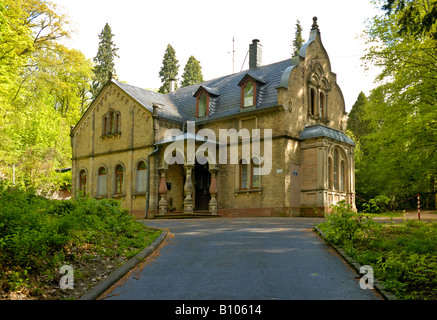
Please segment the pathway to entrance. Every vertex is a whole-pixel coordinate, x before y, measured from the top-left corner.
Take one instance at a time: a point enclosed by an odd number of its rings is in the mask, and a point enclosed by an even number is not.
[[[314,218],[218,218],[216,219],[146,220],[147,225],[162,228],[168,228],[170,235],[158,252],[148,261],[132,273],[126,281],[104,295],[104,299],[148,299],[152,300],[167,299],[181,300],[202,299],[240,300],[253,299],[271,300],[312,299],[334,299],[375,300],[380,299],[373,291],[360,289],[359,275],[350,268],[334,250],[324,243],[311,228],[322,220]]]

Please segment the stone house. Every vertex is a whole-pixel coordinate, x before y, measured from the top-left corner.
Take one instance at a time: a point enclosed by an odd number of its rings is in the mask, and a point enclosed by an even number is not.
[[[191,215],[250,216],[319,216],[328,211],[331,204],[343,200],[355,207],[354,174],[354,142],[344,134],[347,118],[343,96],[331,67],[328,55],[323,47],[316,17],[314,19],[309,39],[302,47],[298,55],[287,60],[261,66],[262,45],[256,39],[249,45],[249,69],[163,94],[139,88],[114,80],[108,81],[81,119],[71,130],[73,194],[86,193],[95,198],[113,198],[122,200],[122,205],[138,218],[149,218],[179,214]],[[259,175],[269,158],[270,169]],[[225,140],[219,139],[224,129],[228,135]],[[256,139],[260,152],[254,154]],[[233,141],[231,133],[238,133]]]

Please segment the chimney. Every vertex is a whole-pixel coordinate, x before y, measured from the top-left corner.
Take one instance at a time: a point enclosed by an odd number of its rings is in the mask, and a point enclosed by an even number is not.
[[[258,43],[261,42],[257,39],[253,39],[255,40],[252,40],[252,44],[249,45],[249,69],[260,67],[262,63],[262,45]]]
[[[174,79],[170,79],[170,85],[169,92],[174,92],[175,90],[176,80]]]

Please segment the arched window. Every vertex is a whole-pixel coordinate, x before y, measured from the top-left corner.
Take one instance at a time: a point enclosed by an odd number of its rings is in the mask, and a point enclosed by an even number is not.
[[[255,169],[259,167],[259,158],[252,158],[249,164],[244,158],[239,161],[239,190],[258,189],[261,187],[260,178],[259,172]]]
[[[248,189],[248,165],[246,160],[245,159],[241,159],[239,163],[239,174],[240,172],[239,179],[239,189]]]
[[[114,124],[115,120],[114,117],[114,113],[115,112],[111,111],[109,113],[109,133],[113,133],[114,131]]]
[[[85,170],[84,169],[80,171],[79,176],[79,189],[80,195],[85,196],[87,191],[86,185],[87,183],[87,174]]]
[[[310,113],[312,116],[316,116],[316,90],[314,88],[310,88]]]
[[[345,161],[343,160],[341,160],[340,165],[340,191],[344,191],[346,190],[345,185],[346,178],[345,177],[346,172],[345,169]]]
[[[334,156],[333,160],[334,164],[333,176],[334,184],[334,190],[339,190],[339,153],[337,149],[335,149],[334,152]]]
[[[328,157],[328,187],[329,189],[333,189],[333,161],[332,157]]]
[[[123,193],[123,176],[124,170],[122,165],[117,165],[115,169],[115,194],[117,194],[118,195]]]
[[[326,118],[325,117],[325,111],[326,113],[325,106],[325,94],[322,92],[320,92],[319,97],[319,117],[322,119]]]
[[[114,132],[120,132],[120,117],[121,117],[119,112],[118,111],[115,115],[115,123]]]
[[[103,136],[105,136],[120,133],[121,129],[121,113],[119,112],[115,112],[114,110],[110,110],[109,112],[103,115],[102,122],[102,132]]]
[[[103,127],[102,134],[105,135],[108,133],[109,126],[108,128],[108,117],[109,116],[105,115],[103,117],[102,129]]]
[[[97,191],[97,195],[102,195],[106,194],[107,190],[107,172],[106,168],[102,166],[98,170],[98,180]]]
[[[145,161],[141,161],[137,164],[136,181],[136,191],[140,193],[146,191],[146,186],[147,170],[147,166]]]
[[[257,158],[253,158],[251,162],[251,188],[254,189],[260,188],[260,175],[256,174],[255,175],[256,171],[255,168],[259,168],[259,159]]]

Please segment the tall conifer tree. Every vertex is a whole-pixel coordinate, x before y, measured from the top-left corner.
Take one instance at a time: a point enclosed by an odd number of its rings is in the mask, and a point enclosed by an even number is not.
[[[100,91],[104,84],[112,77],[116,77],[114,58],[119,57],[117,53],[118,49],[112,39],[113,37],[112,31],[108,23],[106,23],[103,30],[99,35],[100,40],[97,54],[93,60],[95,64],[93,69],[94,73],[94,79],[91,86],[91,91],[94,99]]]
[[[162,84],[159,89],[159,93],[168,93],[170,90],[170,82],[173,80],[177,81],[177,77],[179,68],[178,61],[176,58],[176,54],[174,49],[169,43],[164,55],[162,66],[160,70],[159,75],[161,79]]]
[[[190,56],[185,66],[183,75],[182,76],[182,84],[181,82],[182,87],[183,87],[196,84],[204,81],[201,68],[200,63],[194,56]]]
[[[304,40],[302,37],[302,28],[298,19],[296,22],[296,26],[295,37],[292,44],[293,44],[293,52],[292,56],[294,56],[298,55],[300,49],[304,42]]]

